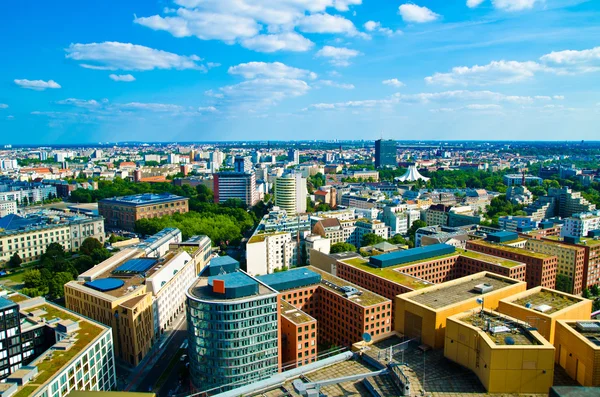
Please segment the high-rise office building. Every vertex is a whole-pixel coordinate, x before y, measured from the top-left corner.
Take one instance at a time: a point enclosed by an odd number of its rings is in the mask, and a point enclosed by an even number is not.
[[[215,173],[213,177],[214,189],[214,203],[222,203],[230,199],[238,199],[245,203],[246,205],[251,206],[255,205],[258,200],[258,196],[256,188],[256,177],[254,172],[222,172],[218,173]]]
[[[280,298],[278,292],[265,284],[241,271],[236,271],[231,267],[240,267],[236,261],[225,264],[220,260],[213,260],[204,270],[198,280],[187,291],[187,310],[190,369],[190,377],[195,387],[202,391],[213,390],[228,390],[271,377],[277,373],[281,364],[279,350],[280,331],[278,326],[280,313]],[[229,269],[233,272],[224,275]]]
[[[247,156],[246,157],[242,156],[236,156],[234,162],[234,170],[235,172],[244,173],[249,173],[253,171],[253,167],[251,157]]]
[[[396,142],[393,140],[386,140],[380,139],[375,141],[375,168],[392,167],[397,167],[396,154]]]
[[[288,174],[275,178],[275,193],[275,205],[286,211],[289,216],[306,212],[307,184],[306,178],[303,178],[301,174]]]
[[[300,154],[299,150],[294,149],[290,149],[288,152],[288,161],[292,162],[294,164],[299,164],[299,158]]]

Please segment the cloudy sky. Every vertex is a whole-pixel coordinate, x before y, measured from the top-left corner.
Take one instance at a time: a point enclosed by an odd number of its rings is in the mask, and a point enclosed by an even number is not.
[[[413,3],[394,0],[70,0],[58,2],[4,2],[0,22],[1,51],[0,74],[0,142],[5,143],[75,143],[117,141],[293,140],[308,139],[374,139],[381,136],[398,139],[600,140],[600,0],[417,0]]]

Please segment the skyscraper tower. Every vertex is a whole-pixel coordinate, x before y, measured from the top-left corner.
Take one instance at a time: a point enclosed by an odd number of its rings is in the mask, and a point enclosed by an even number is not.
[[[375,141],[375,168],[393,167],[397,167],[396,154],[396,142],[393,140],[386,140],[380,139]]]

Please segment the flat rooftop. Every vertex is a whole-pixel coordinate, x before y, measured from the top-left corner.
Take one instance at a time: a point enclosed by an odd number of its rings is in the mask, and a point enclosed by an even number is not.
[[[171,202],[173,201],[188,200],[188,198],[171,194],[163,194],[146,193],[140,194],[127,196],[108,198],[99,201],[105,203],[109,203],[132,206],[142,206],[165,203]]]
[[[568,324],[574,331],[579,334],[590,342],[595,345],[597,349],[600,349],[600,321],[587,320],[589,321],[579,321]]]
[[[489,263],[495,264],[503,267],[510,268],[521,265],[525,265],[523,263],[503,258],[481,253],[475,251],[469,250],[458,250],[461,256],[463,256],[483,261]]]
[[[175,251],[169,251],[165,256],[161,257],[160,261],[154,258],[147,258],[141,257],[132,259],[128,258],[122,261],[115,263],[115,265],[109,268],[103,273],[94,279],[95,282],[104,279],[122,280],[123,284],[114,289],[101,291],[87,286],[85,282],[81,282],[77,281],[78,284],[96,293],[100,293],[108,295],[115,298],[120,298],[128,295],[145,284],[146,278],[150,277],[156,273],[172,259],[180,250]],[[154,260],[154,264],[143,273],[126,272],[122,273],[113,273],[126,263],[150,263],[150,259]]]
[[[544,314],[549,315],[578,303],[582,301],[556,291],[543,289],[539,291],[519,299],[510,302],[525,307],[530,306],[529,309],[540,311],[535,308],[542,306],[549,308],[542,312]]]
[[[281,300],[281,315],[295,324],[298,325],[311,322],[316,320],[312,317],[301,310],[296,308],[296,307],[284,300]]]
[[[525,325],[513,319],[501,316],[485,311],[483,316],[479,313],[474,313],[458,319],[460,321],[478,328],[481,332],[486,334],[496,345],[542,345],[527,329]]]
[[[230,302],[238,300],[243,300],[252,297],[266,296],[275,293],[273,290],[244,273],[240,272],[235,272],[220,276],[223,277],[230,276],[231,280],[237,285],[231,287],[251,287],[258,286],[254,293],[234,298],[227,298],[223,295],[214,293],[212,283],[214,279],[213,277],[199,277],[195,283],[188,289],[188,294],[201,300],[212,301]],[[227,280],[225,282],[225,290],[229,287]]]
[[[462,280],[458,283],[452,282],[438,284],[440,287],[432,289],[426,289],[421,293],[410,297],[410,300],[424,305],[433,309],[437,309],[448,306],[470,299],[486,295],[486,293],[479,293],[474,290],[475,286],[483,283],[491,285],[493,288],[490,292],[496,291],[500,289],[517,283],[517,280],[506,279],[499,277],[494,277],[488,273],[482,277],[466,277],[456,280]]]
[[[52,347],[38,357],[28,365],[38,367],[38,374],[34,380],[30,382],[24,387],[20,387],[18,391],[27,390],[33,395],[33,391],[42,386],[52,378],[60,370],[69,364],[72,359],[79,354],[92,342],[104,332],[110,330],[109,328],[88,320],[64,309],[57,305],[40,300],[40,303],[26,309],[20,309],[21,313],[30,313],[35,311],[39,316],[47,322],[51,320],[51,324],[56,324],[61,320],[70,320],[79,323],[79,329],[73,333],[75,341],[69,350],[56,350]],[[20,303],[27,304],[29,299],[23,300],[17,299]],[[17,297],[24,295],[12,295]]]
[[[388,299],[382,296],[376,294],[356,285],[311,266],[308,266],[307,268],[321,275],[320,287],[324,288],[353,302],[359,305],[366,307],[386,302]],[[338,287],[342,287],[349,286],[354,288],[361,293],[347,298],[345,292],[328,284],[330,283]]]
[[[434,284],[410,275],[402,273],[393,267],[383,268],[375,268],[369,265],[369,263],[361,257],[351,257],[353,258],[340,260],[343,262],[366,272],[376,275],[385,279],[407,287],[413,290],[421,289],[432,285]]]
[[[306,373],[303,377],[305,382],[314,382],[350,376],[363,374],[375,371],[378,369],[361,360],[348,360]],[[372,396],[361,379],[339,383],[322,387],[321,390],[322,395],[331,396]],[[250,397],[300,397],[300,394],[296,393],[291,382],[298,377],[288,379],[282,386],[276,386],[268,390],[254,393],[247,394]],[[391,385],[391,381],[386,376],[380,376],[375,378],[369,378],[371,384],[375,384],[380,394],[391,397],[398,396],[396,389]]]
[[[541,259],[545,259],[552,258],[554,255],[548,255],[521,248],[488,242],[484,240],[477,240],[475,241],[471,241],[471,243],[492,248],[500,249],[504,251],[511,252],[517,254]]]

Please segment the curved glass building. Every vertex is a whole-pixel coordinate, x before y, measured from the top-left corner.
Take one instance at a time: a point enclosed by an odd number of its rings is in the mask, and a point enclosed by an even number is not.
[[[205,391],[216,389],[222,391],[231,389],[269,377],[277,372],[280,365],[279,344],[279,303],[278,292],[243,272],[238,271],[233,273],[204,277],[200,277],[187,293],[187,309],[190,373],[192,381],[198,390]]]

